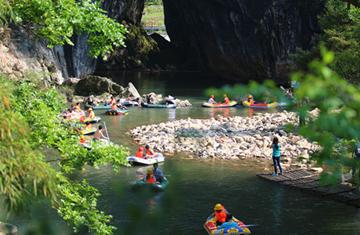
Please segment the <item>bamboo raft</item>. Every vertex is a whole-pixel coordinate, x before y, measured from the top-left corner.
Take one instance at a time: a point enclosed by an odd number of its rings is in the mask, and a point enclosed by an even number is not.
[[[337,201],[360,208],[360,193],[358,189],[354,187],[347,184],[329,185],[324,184],[320,182],[320,177],[318,173],[313,172],[309,170],[301,169],[286,171],[284,175],[272,176],[272,173],[260,173],[256,175],[263,179],[280,184],[286,186],[299,189],[317,194],[322,197]]]

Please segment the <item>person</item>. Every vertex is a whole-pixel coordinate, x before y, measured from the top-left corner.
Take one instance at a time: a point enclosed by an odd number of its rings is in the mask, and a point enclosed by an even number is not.
[[[82,111],[81,108],[79,101],[78,104],[77,102],[74,108],[76,109],[74,110],[78,112]]]
[[[355,146],[355,148],[353,154],[352,154],[355,159],[359,162],[360,162],[360,142],[358,142]],[[359,163],[356,164],[355,162],[352,168],[352,175],[353,179],[356,174],[356,169],[358,164],[359,166]]]
[[[249,104],[250,105],[256,104],[255,103],[255,102],[252,95],[250,93],[247,98],[247,100]]]
[[[273,176],[276,176],[278,171],[277,172],[277,168],[279,168],[280,172],[279,174],[281,175],[283,174],[281,165],[280,160],[280,154],[281,156],[280,150],[280,146],[279,141],[277,137],[275,137],[273,138],[272,147],[272,156],[274,167],[274,171]]]
[[[241,231],[241,227],[239,227],[238,223],[236,223],[233,219],[233,218],[232,214],[228,213],[226,218],[226,222],[225,222],[221,225],[216,228],[219,230],[223,229],[223,234],[228,234],[228,231],[231,230],[238,229],[236,230]]]
[[[88,117],[86,118],[90,119],[90,120],[95,118],[95,114],[92,108],[89,108],[88,111]]]
[[[150,169],[147,169],[147,171],[145,179],[146,183],[153,184],[157,183],[156,182],[156,178],[154,176],[152,169],[148,168]]]
[[[111,104],[111,110],[113,111],[117,111],[118,107],[116,103],[117,102],[115,102]]]
[[[158,163],[154,163],[153,166],[153,171],[154,177],[157,179],[155,180],[161,183],[164,179],[164,177],[163,173],[159,167],[158,169]]]
[[[145,147],[145,155],[150,157],[154,155],[154,154],[151,150],[149,145],[147,144]]]
[[[208,101],[208,103],[212,104],[216,104],[216,102],[214,98],[216,97],[213,95],[211,95]]]
[[[93,139],[94,137],[94,140],[108,139],[103,133],[103,126],[101,125],[99,125],[97,131],[95,133]]]
[[[229,104],[230,102],[230,100],[226,94],[224,96],[224,102],[225,104]]]
[[[218,203],[214,206],[214,214],[216,221],[216,225],[218,226],[224,223],[225,221],[226,223],[227,214],[226,210],[222,204]]]
[[[85,130],[91,130],[92,128],[92,126],[90,122],[86,122]]]
[[[84,135],[82,133],[80,136],[80,144],[85,144],[86,143],[86,139]]]
[[[142,158],[144,157],[144,147],[140,146],[138,149],[138,150],[135,155],[135,157]]]
[[[111,105],[116,104],[116,100],[112,95],[110,98],[109,104]]]
[[[167,104],[177,104],[175,102],[175,98],[173,96],[169,95],[165,98],[166,105]]]

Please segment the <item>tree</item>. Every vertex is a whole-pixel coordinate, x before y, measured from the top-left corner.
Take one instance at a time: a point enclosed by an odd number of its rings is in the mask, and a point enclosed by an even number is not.
[[[14,83],[1,77],[0,82],[1,99],[0,108],[0,192],[6,203],[9,210],[21,209],[21,207],[27,205],[29,200],[34,200],[44,197],[48,198],[61,217],[71,225],[75,231],[85,228],[95,234],[112,234],[114,227],[109,224],[111,217],[98,210],[96,201],[100,193],[85,181],[76,181],[70,178],[70,174],[77,170],[81,170],[87,164],[95,167],[111,163],[116,171],[122,166],[127,164],[126,159],[128,152],[126,148],[116,145],[92,145],[93,149],[89,151],[79,145],[77,133],[70,126],[63,123],[59,120],[58,115],[65,103],[65,98],[58,93],[55,88],[47,88],[40,86],[41,82],[25,81]],[[47,162],[44,153],[44,148],[50,148],[59,151],[59,163],[54,167]]]

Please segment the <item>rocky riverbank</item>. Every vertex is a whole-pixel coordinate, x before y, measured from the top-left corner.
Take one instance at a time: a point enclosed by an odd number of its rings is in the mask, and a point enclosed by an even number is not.
[[[298,118],[295,113],[285,112],[259,114],[252,117],[230,117],[226,118],[221,116],[215,119],[186,119],[151,125],[138,127],[130,131],[132,137],[141,144],[149,144],[157,149],[158,151],[171,153],[180,152],[189,152],[193,157],[204,158],[231,159],[242,159],[251,158],[270,159],[272,155],[271,143],[274,136],[278,136],[280,141],[284,164],[289,166],[292,165],[298,165],[302,167],[307,167],[310,154],[316,150],[317,146],[309,142],[301,136],[292,133],[288,133],[284,130],[286,124],[294,124],[298,122]],[[298,158],[302,161],[293,161]]]

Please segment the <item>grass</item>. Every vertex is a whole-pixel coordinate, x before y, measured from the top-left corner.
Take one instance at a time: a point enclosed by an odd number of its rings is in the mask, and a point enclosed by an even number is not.
[[[161,4],[146,4],[144,11],[144,16],[143,14],[142,22],[144,26],[145,27],[164,26],[164,14],[163,5]]]

